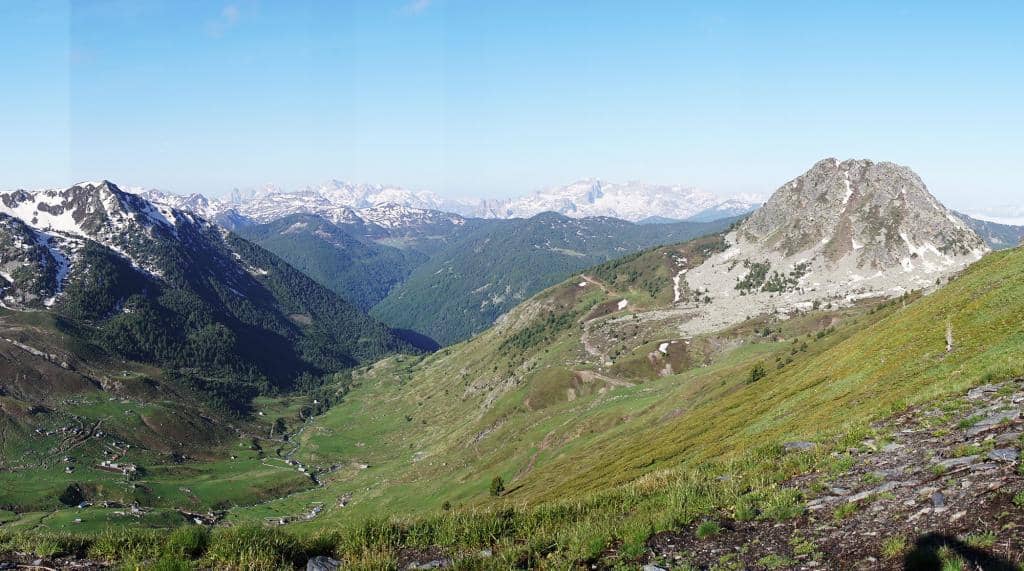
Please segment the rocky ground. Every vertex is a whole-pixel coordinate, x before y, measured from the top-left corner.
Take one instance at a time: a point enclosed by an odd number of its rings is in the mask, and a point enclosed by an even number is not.
[[[1024,379],[996,385],[985,385],[940,406],[913,408],[875,427],[880,438],[866,440],[859,446],[834,455],[833,470],[799,476],[784,485],[800,490],[807,503],[802,517],[784,522],[722,518],[698,522],[683,531],[660,533],[648,541],[648,569],[880,569],[1019,570],[1024,562],[1024,479],[1018,469],[1024,422]],[[789,443],[791,454],[812,447],[812,443]]]

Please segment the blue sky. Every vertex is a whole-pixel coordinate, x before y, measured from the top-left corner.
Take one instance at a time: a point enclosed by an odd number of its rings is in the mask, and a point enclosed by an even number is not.
[[[586,177],[686,184],[721,193],[769,192],[825,156],[888,159],[913,167],[947,205],[967,209],[1024,202],[1020,177],[1024,156],[1024,4],[1016,2],[614,2],[434,0],[356,2],[237,0],[228,1],[85,1],[0,4],[0,131],[0,188],[51,186],[104,177],[126,184],[212,194],[269,182],[291,187],[333,178],[430,189],[449,196],[505,196]]]

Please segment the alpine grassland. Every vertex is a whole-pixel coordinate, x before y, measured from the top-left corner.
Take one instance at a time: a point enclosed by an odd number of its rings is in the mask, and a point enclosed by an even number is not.
[[[441,547],[457,568],[569,568],[583,564],[634,567],[652,535],[694,524],[710,539],[719,520],[788,522],[804,514],[806,497],[781,483],[804,473],[841,473],[846,451],[869,438],[885,440],[873,424],[922,403],[938,403],[975,385],[1024,377],[1024,250],[992,253],[930,294],[861,302],[843,309],[815,310],[780,321],[756,317],[725,331],[688,340],[688,352],[667,375],[650,375],[640,361],[674,339],[670,328],[639,322],[635,337],[608,340],[622,351],[611,366],[596,367],[583,344],[596,344],[585,321],[618,319],[632,326],[629,311],[660,307],[672,277],[660,260],[710,243],[655,249],[546,290],[476,338],[428,356],[395,356],[356,371],[344,400],[305,422],[292,438],[293,457],[307,466],[332,466],[317,474],[322,485],[228,513],[227,526],[169,533],[123,527],[96,533],[71,533],[73,526],[50,526],[44,521],[0,536],[7,549],[47,553],[67,552],[123,562],[128,568],[152,568],[153,561],[179,568],[273,569],[300,566],[311,555],[336,556],[348,568],[395,568],[406,551]],[[306,511],[314,502],[326,506],[316,518],[292,518],[285,526],[267,524]],[[630,299],[629,309],[603,313],[605,304]],[[500,475],[504,490],[492,495],[490,485]],[[795,451],[782,446],[789,442],[807,443]],[[947,323],[955,345],[947,351]]]

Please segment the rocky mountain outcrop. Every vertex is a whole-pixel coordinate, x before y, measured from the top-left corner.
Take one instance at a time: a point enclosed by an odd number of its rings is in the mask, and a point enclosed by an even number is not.
[[[148,201],[139,196],[121,191],[115,184],[103,181],[81,183],[65,189],[30,191],[19,190],[0,194],[0,246],[4,250],[0,257],[0,274],[3,278],[3,303],[13,307],[35,307],[52,305],[63,290],[82,251],[90,243],[100,244],[148,276],[159,277],[164,275],[166,250],[154,245],[165,240],[177,240],[203,233],[217,233],[211,225],[189,213]]]
[[[124,191],[108,181],[82,183],[63,189],[0,193],[0,304],[14,310],[47,310],[86,325],[78,332],[117,355],[170,367],[199,367],[237,377],[245,370],[253,385],[269,380],[286,382],[303,372],[336,370],[398,350],[410,349],[393,332],[269,252],[195,215]]]
[[[824,159],[803,175],[789,182],[776,192],[768,203],[745,222],[736,235],[737,244],[752,244],[767,252],[778,253],[788,257],[804,253],[821,254],[827,261],[836,262],[850,256],[855,257],[857,268],[884,269],[898,264],[908,268],[932,264],[949,265],[952,259],[985,248],[980,238],[930,194],[921,179],[909,168],[889,163],[874,163],[870,161]]]
[[[198,215],[207,220],[227,229],[232,230],[252,224],[251,220],[240,213],[231,203],[210,199],[200,193],[193,193],[186,196],[154,189],[128,188],[128,192],[138,195],[155,204],[160,204]]]
[[[684,274],[688,290],[712,301],[688,327],[701,328],[723,326],[763,312],[783,312],[811,308],[815,302],[844,303],[867,297],[900,295],[911,290],[928,288],[977,260],[990,249],[966,223],[943,206],[928,191],[922,180],[909,168],[891,163],[862,160],[841,161],[829,158],[816,163],[809,171],[779,188],[768,202],[726,237],[730,248]]]

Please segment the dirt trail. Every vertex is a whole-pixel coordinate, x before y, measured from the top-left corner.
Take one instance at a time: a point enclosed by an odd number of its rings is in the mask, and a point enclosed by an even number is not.
[[[587,354],[597,359],[599,363],[604,363],[607,359],[606,355],[597,347],[593,343],[590,337],[592,333],[591,330],[592,320],[588,320],[583,323],[583,327],[580,336],[580,340],[583,347]],[[608,286],[603,282],[585,274],[581,274],[581,278],[588,283],[594,284],[601,288],[606,295],[610,294]]]
[[[615,387],[631,387],[636,385],[634,383],[620,379],[607,376],[595,371],[587,370],[574,371],[574,373],[583,383],[590,383],[596,381],[600,381]]]

